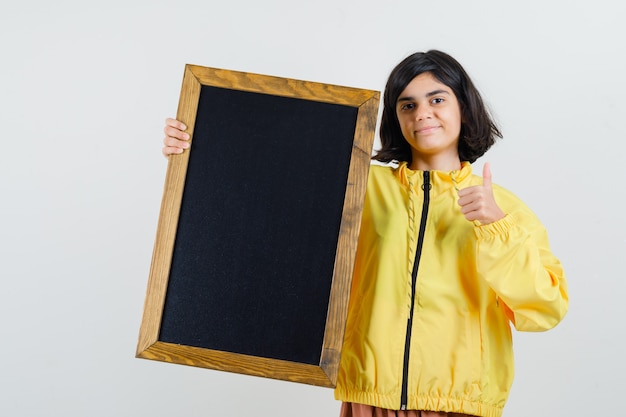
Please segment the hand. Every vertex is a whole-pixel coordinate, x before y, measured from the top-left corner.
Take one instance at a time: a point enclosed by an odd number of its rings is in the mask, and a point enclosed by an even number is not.
[[[462,212],[468,221],[478,221],[482,225],[490,224],[505,217],[505,213],[500,209],[495,200],[492,188],[492,180],[489,163],[485,163],[483,167],[483,185],[469,187],[458,191],[459,198],[458,203],[461,207]]]
[[[183,153],[184,149],[188,149],[190,145],[189,141],[190,135],[184,131],[187,127],[181,122],[175,119],[168,118],[164,129],[165,137],[163,141],[164,146],[162,150],[163,156],[168,157],[172,154],[178,154]]]

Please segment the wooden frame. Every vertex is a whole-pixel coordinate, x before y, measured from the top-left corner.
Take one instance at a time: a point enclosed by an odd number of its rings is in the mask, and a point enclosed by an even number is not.
[[[190,65],[186,65],[182,85],[177,118],[187,125],[187,130],[194,142],[194,129],[201,118],[212,116],[198,114],[198,104],[203,86],[337,105],[356,109],[356,124],[354,128],[342,210],[332,274],[324,329],[318,363],[300,363],[289,360],[258,356],[163,341],[160,336],[170,277],[172,261],[176,241],[190,158],[194,151],[194,147],[180,155],[170,156],[161,208],[136,356],[142,358],[329,387],[335,387],[341,352],[357,241],[379,103],[379,92],[304,81]]]

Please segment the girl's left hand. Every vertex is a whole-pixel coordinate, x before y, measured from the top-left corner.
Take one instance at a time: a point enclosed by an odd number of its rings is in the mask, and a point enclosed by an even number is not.
[[[505,214],[496,203],[492,188],[492,180],[489,163],[485,163],[483,167],[483,185],[469,187],[458,191],[459,198],[458,203],[461,207],[462,212],[468,221],[478,221],[482,225],[490,224],[505,217]]]

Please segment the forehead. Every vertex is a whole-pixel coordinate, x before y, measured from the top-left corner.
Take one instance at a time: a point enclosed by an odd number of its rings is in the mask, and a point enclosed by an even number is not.
[[[431,96],[434,93],[442,93],[454,96],[452,89],[438,80],[431,72],[425,72],[413,78],[399,95],[398,100],[409,97],[415,99],[427,97]]]

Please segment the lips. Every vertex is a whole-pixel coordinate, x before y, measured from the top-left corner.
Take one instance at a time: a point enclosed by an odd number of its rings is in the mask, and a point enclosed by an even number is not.
[[[418,134],[426,134],[431,133],[438,129],[440,127],[438,126],[425,126],[420,128],[415,131]]]

